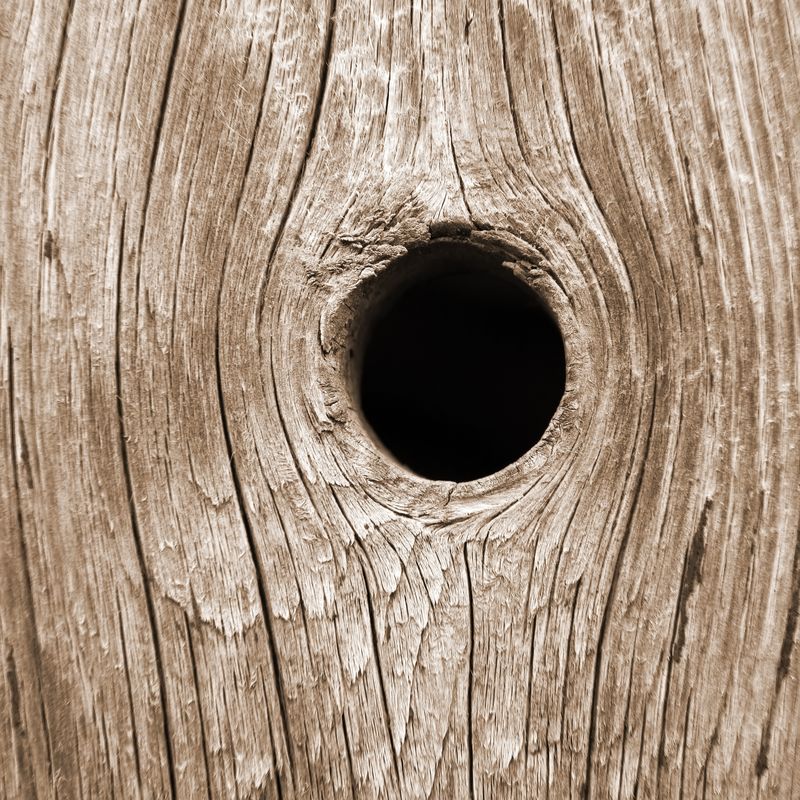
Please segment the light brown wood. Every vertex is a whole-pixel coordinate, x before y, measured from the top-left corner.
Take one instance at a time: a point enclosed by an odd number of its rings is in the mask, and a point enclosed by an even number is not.
[[[800,6],[789,1],[516,0],[196,2],[19,1],[0,9],[1,266],[0,563],[0,795],[6,797],[799,798],[800,538],[800,270]],[[523,460],[491,477],[461,485],[419,479],[384,457],[368,437],[350,398],[344,355],[372,287],[393,259],[432,238],[464,240],[503,250],[556,310],[569,355],[566,397],[546,436]]]

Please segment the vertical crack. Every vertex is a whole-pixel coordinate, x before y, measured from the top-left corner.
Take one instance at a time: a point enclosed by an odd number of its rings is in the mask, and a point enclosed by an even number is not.
[[[468,597],[469,629],[469,647],[467,701],[468,729],[467,734],[467,748],[469,767],[469,786],[470,798],[475,799],[474,774],[473,712],[474,647],[475,636],[474,623],[474,605],[473,586],[468,556],[468,546],[465,542],[463,549],[463,555],[466,572]]]
[[[143,218],[140,231],[138,253],[142,253],[142,241],[146,224],[152,185],[157,159],[161,150],[162,132],[169,97],[172,85],[180,40],[184,22],[187,0],[181,0],[177,18],[161,101],[156,124],[147,179],[142,207],[143,211]]]
[[[136,507],[127,444],[128,438],[125,425],[122,389],[121,319],[122,315],[122,278],[124,259],[124,241],[126,217],[126,211],[123,210],[120,232],[117,279],[116,283],[117,299],[115,330],[115,372],[117,413],[119,424],[119,445],[128,502],[128,508],[137,558],[142,577],[142,582],[149,624],[153,638],[155,665],[158,677],[160,698],[167,763],[170,783],[171,796],[175,798],[177,794],[175,767],[170,728],[166,684],[161,654],[162,648],[150,583],[151,579],[146,564],[141,538],[141,534]]]
[[[267,258],[264,273],[265,277],[258,294],[257,317],[257,328],[260,328],[264,297],[274,257],[283,238],[284,232],[306,170],[309,158],[316,140],[321,113],[327,91],[337,5],[337,0],[331,0],[328,15],[328,21],[322,54],[317,92],[301,165],[295,176],[289,195]]]
[[[772,731],[777,701],[784,681],[788,674],[791,661],[791,655],[795,642],[795,636],[800,616],[800,530],[798,532],[793,560],[791,579],[791,597],[776,673],[774,690],[766,723],[763,730],[761,742],[755,766],[756,775],[760,779],[768,767],[768,757],[771,744]]]
[[[8,328],[8,395],[9,425],[13,482],[17,499],[16,512],[20,554],[23,570],[24,604],[31,627],[31,640],[35,670],[35,682],[38,688],[40,699],[40,714],[45,734],[45,741],[47,749],[47,766],[48,776],[52,785],[53,777],[53,765],[52,748],[42,683],[43,668],[37,618],[34,601],[33,587],[22,509],[22,502],[17,461],[16,423],[14,409],[15,388],[14,377],[14,350],[11,341],[11,330]]]
[[[195,694],[197,701],[198,715],[200,727],[200,746],[202,750],[206,781],[207,795],[208,800],[211,800],[211,778],[208,757],[208,750],[205,729],[205,722],[202,702],[200,698],[199,677],[195,653],[192,638],[192,631],[188,615],[184,610],[184,624],[189,656],[192,668],[192,672]],[[192,592],[192,598],[195,614],[197,613],[195,598]]]
[[[644,443],[642,462],[634,489],[627,522],[615,561],[611,582],[603,613],[596,649],[590,709],[590,721],[583,792],[582,797],[587,798],[591,797],[592,776],[592,764],[596,740],[600,681],[606,632],[617,590],[617,586],[641,492],[644,476],[644,465],[647,461],[653,432],[657,389],[657,380],[653,390],[648,431]],[[638,442],[641,416],[637,420],[637,427],[633,442]],[[619,514],[619,510],[611,529],[616,529]],[[629,474],[625,482],[625,495],[627,493]]]

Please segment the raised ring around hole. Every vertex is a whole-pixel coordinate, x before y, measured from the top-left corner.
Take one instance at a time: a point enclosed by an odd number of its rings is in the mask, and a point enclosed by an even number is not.
[[[538,442],[546,430],[564,394],[566,375],[565,349],[559,327],[543,299],[504,262],[501,254],[458,241],[445,241],[412,251],[381,274],[351,351],[356,367],[353,391],[364,422],[381,448],[417,475],[430,479],[463,482],[491,475],[518,460]]]

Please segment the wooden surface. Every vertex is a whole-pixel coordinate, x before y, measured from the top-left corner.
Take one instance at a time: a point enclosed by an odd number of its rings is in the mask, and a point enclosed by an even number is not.
[[[0,9],[0,362],[0,635],[0,797],[361,798],[800,798],[800,537],[799,255],[800,235],[800,8],[795,0],[671,2],[602,0],[224,1],[18,0]],[[386,263],[433,237],[501,246],[556,307],[569,352],[567,396],[547,435],[523,461],[486,480],[459,485],[417,479],[378,454],[351,407],[342,364],[357,309]]]

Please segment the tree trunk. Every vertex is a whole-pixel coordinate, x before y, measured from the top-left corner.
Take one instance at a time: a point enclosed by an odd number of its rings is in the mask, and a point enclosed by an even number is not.
[[[0,10],[2,197],[0,340],[0,618],[4,680],[0,681],[0,796],[9,797],[523,798],[800,798],[800,537],[800,224],[800,7],[792,0],[655,3],[650,0],[412,0],[412,5],[356,0],[226,0],[218,8],[197,1],[19,0]],[[376,446],[360,416],[346,358],[376,280],[406,255],[435,242],[489,249],[536,286],[555,314],[567,352],[566,395],[542,440],[517,463],[474,482],[427,480],[402,467]]]

